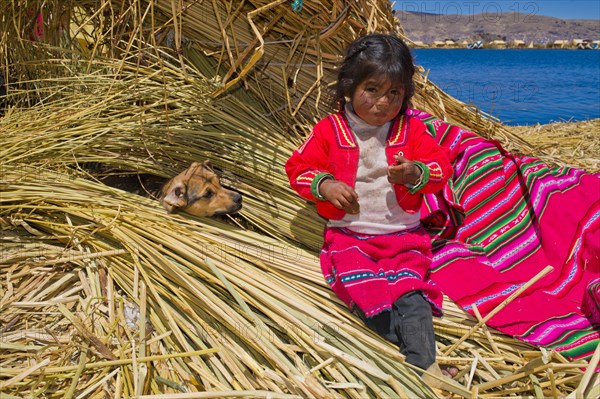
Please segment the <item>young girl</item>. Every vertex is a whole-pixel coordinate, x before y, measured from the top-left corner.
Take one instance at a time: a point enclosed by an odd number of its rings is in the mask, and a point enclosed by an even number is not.
[[[452,172],[447,150],[438,145],[419,120],[406,114],[415,90],[412,79],[415,71],[410,51],[403,41],[392,35],[372,34],[360,38],[349,45],[339,71],[335,99],[339,111],[318,122],[304,144],[293,153],[285,167],[292,187],[305,199],[315,201],[318,213],[328,219],[320,258],[323,274],[335,293],[352,309],[356,309],[368,326],[387,339],[398,345],[408,362],[424,370],[437,371],[432,314],[441,315],[442,293],[428,281],[428,271],[431,261],[431,240],[420,223],[421,195],[441,190]]]

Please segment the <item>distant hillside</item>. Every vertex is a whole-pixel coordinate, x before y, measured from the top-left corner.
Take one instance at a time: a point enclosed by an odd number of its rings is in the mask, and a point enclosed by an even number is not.
[[[450,39],[455,41],[470,40],[480,40],[489,41],[499,39],[507,41],[522,40],[527,43],[544,44],[558,40],[588,39],[595,40],[600,40],[600,20],[566,20],[543,16],[518,13],[514,12],[506,13],[459,15],[445,15],[399,11],[395,13],[405,31],[406,35],[413,41],[422,41],[426,43],[431,43],[435,40],[441,40]]]

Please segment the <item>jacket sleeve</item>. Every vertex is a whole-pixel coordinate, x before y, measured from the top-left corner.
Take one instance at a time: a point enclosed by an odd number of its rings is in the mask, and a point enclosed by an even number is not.
[[[304,143],[296,150],[292,154],[285,164],[285,170],[292,188],[302,197],[308,200],[313,201],[324,198],[319,196],[317,189],[321,180],[325,178],[333,178],[332,170],[328,166],[328,162],[329,144],[326,138],[325,126],[326,121],[322,121],[313,128],[313,130]]]
[[[453,168],[449,159],[450,155],[448,149],[439,145],[433,137],[428,132],[424,124],[416,118],[412,118],[411,123],[415,124],[412,139],[415,146],[414,151],[415,156],[413,160],[423,171],[423,175],[419,182],[408,189],[412,194],[417,193],[426,194],[435,193],[443,188],[453,172]]]

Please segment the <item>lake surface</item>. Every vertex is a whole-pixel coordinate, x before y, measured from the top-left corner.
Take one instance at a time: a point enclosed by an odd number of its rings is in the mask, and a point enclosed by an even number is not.
[[[497,117],[508,125],[524,125],[562,121],[579,121],[600,118],[600,50],[569,50],[511,49],[494,50],[482,49],[475,50],[463,49],[414,49],[415,62],[429,71],[429,79],[447,93],[466,103],[473,104],[481,110]]]

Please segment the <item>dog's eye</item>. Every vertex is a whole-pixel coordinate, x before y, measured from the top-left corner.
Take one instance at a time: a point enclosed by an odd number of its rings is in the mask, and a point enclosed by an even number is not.
[[[215,193],[211,190],[207,190],[203,195],[202,198],[206,199],[210,199],[214,194]]]
[[[184,193],[182,187],[176,187],[174,191],[175,196],[178,197],[183,197],[184,195]]]

